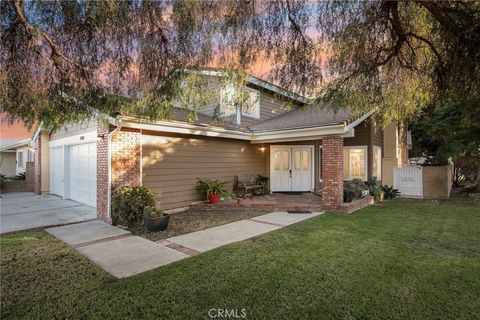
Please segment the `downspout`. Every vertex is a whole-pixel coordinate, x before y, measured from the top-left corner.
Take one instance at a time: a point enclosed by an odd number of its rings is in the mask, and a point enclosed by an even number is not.
[[[108,136],[108,156],[107,173],[108,177],[107,208],[107,218],[111,220],[111,204],[112,184],[112,166],[111,164],[112,158],[111,143],[113,135],[115,135],[120,129],[121,131],[121,120],[118,120],[116,128],[109,133]]]

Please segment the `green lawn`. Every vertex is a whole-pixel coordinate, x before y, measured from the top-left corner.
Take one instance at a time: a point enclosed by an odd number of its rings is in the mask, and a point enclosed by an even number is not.
[[[208,318],[208,311],[213,308],[234,309],[246,309],[248,319],[311,319],[408,318],[427,319],[478,318],[480,314],[480,208],[479,204],[458,201],[436,202],[393,200],[368,207],[352,215],[328,214],[246,241],[214,250],[128,279],[114,280],[73,250],[43,232],[18,233],[1,238],[1,318],[136,319],[181,319]]]

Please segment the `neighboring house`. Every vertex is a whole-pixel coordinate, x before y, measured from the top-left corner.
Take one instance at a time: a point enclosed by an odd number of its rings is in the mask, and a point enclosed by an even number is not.
[[[34,149],[31,145],[31,139],[24,139],[26,140],[14,141],[16,142],[10,141],[3,144],[0,148],[0,173],[8,177],[12,177],[18,174],[26,172],[26,162],[33,162],[35,157],[35,153]]]
[[[395,125],[390,125],[382,131],[375,128],[369,120],[370,113],[355,119],[350,112],[343,110],[337,112],[307,105],[306,99],[255,77],[249,77],[246,82],[248,97],[244,105],[232,105],[229,99],[231,91],[239,88],[226,87],[200,111],[195,121],[189,121],[188,110],[177,108],[171,120],[152,121],[133,115],[118,115],[106,126],[95,120],[67,126],[53,130],[39,130],[35,136],[37,155],[37,192],[55,194],[96,207],[100,218],[109,218],[111,190],[120,185],[142,185],[153,190],[160,206],[165,209],[183,208],[201,199],[195,187],[197,177],[216,179],[228,182],[232,188],[237,174],[262,174],[270,177],[270,187],[273,192],[286,192],[291,191],[316,192],[322,195],[322,205],[327,210],[336,210],[343,204],[343,180],[358,178],[365,180],[375,175],[385,184],[393,185],[393,166],[405,163],[407,158],[406,145]],[[223,71],[201,71],[213,79],[225,77]]]

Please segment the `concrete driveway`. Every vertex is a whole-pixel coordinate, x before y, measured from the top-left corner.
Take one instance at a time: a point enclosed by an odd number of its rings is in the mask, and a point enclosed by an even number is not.
[[[10,193],[2,194],[0,200],[0,234],[11,232],[31,229],[35,228],[62,225],[91,220],[96,218],[96,209],[92,207],[70,200],[64,200],[60,197],[52,195],[35,195],[32,193],[25,193]]]

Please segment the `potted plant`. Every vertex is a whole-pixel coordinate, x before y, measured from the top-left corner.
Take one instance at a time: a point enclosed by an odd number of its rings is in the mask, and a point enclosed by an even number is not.
[[[151,232],[163,231],[166,230],[169,222],[170,215],[166,214],[161,210],[151,206],[147,206],[144,210],[143,217],[144,224],[147,230]]]
[[[226,182],[222,182],[218,180],[213,180],[197,178],[197,189],[202,195],[207,197],[210,203],[215,204],[219,202],[222,197],[224,198],[229,196],[230,194],[227,189],[227,185]]]

